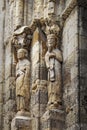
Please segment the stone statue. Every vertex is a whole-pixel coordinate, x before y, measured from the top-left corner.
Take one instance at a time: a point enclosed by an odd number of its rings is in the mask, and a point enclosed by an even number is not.
[[[61,104],[61,69],[62,55],[60,50],[56,47],[56,43],[55,36],[54,34],[50,34],[49,36],[48,34],[47,41],[48,50],[45,56],[46,68],[47,66],[48,72],[48,79],[49,83],[48,88],[48,97],[49,99],[48,104],[48,108],[49,106],[52,107],[56,107],[58,108]]]
[[[19,49],[17,53],[18,62],[16,66],[16,91],[17,105],[17,111],[22,111],[20,110],[29,111],[29,95],[30,97],[29,92],[29,84],[30,70],[30,63],[28,59],[27,60],[28,53],[26,49]]]

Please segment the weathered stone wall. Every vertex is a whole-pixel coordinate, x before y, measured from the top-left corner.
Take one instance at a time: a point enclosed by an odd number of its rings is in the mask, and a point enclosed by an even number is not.
[[[66,130],[72,130],[70,129],[77,130],[78,126],[77,128],[76,123],[78,123],[78,16],[77,12],[78,8],[76,7],[75,7],[70,14],[66,20],[64,24],[63,33],[63,90],[64,94],[63,92],[64,105],[66,110],[65,109],[66,113]]]

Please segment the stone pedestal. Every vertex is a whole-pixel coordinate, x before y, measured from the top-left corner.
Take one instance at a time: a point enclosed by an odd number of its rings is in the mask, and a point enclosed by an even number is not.
[[[60,110],[54,109],[52,110],[47,110],[43,116],[41,120],[42,124],[41,123],[42,127],[42,130],[64,130],[64,111]]]
[[[26,116],[16,116],[12,121],[11,126],[11,130],[31,130],[31,118]]]

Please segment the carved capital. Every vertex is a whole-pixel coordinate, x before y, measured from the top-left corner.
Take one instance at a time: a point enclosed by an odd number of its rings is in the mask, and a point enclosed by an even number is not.
[[[47,37],[47,41],[50,40],[54,39],[55,42],[58,42],[60,31],[60,27],[56,21],[54,20],[50,20],[49,18],[46,22],[46,31]]]
[[[30,42],[31,44],[32,36],[31,29],[27,26],[23,26],[14,31],[12,42],[16,49],[24,48],[28,50],[29,50]]]
[[[47,35],[52,34],[58,35],[60,30],[60,28],[58,24],[54,21],[51,21],[49,20],[46,27],[46,33]]]

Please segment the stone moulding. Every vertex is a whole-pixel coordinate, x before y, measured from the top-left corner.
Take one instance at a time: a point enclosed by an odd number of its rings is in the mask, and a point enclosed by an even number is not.
[[[66,19],[69,15],[73,9],[77,4],[77,0],[70,0],[70,1],[65,8],[61,16],[65,21]]]

